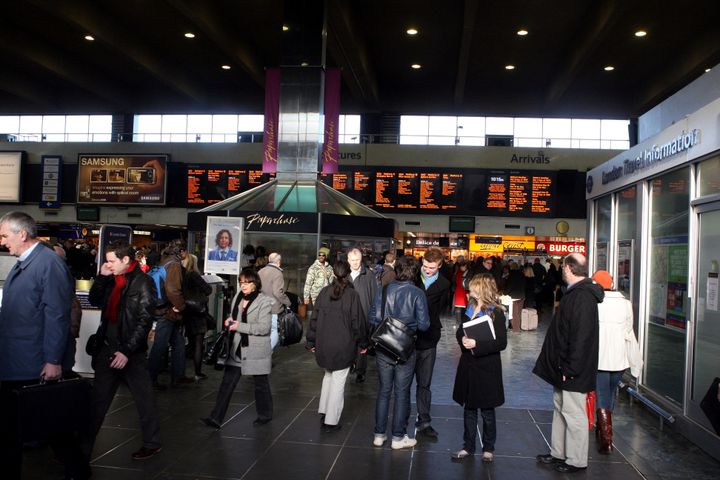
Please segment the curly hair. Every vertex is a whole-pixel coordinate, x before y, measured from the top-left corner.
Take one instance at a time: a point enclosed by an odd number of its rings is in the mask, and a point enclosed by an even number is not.
[[[498,288],[494,276],[488,273],[482,273],[477,275],[476,275],[470,280],[469,287],[469,292],[470,302],[474,305],[479,305],[483,307],[499,307]]]

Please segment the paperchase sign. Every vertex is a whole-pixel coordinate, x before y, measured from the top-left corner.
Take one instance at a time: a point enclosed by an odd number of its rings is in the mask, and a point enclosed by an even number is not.
[[[317,215],[309,213],[289,213],[267,212],[257,212],[244,215],[245,221],[245,230],[255,232],[275,232],[302,233],[313,232],[317,230]]]

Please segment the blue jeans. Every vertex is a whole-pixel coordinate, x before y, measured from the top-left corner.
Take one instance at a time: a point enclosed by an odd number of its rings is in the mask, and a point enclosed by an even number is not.
[[[271,347],[274,351],[279,342],[278,325],[278,314],[271,314],[271,331],[270,335],[271,343]]]
[[[596,388],[596,409],[608,409],[612,411],[614,407],[614,398],[615,391],[622,377],[623,371],[603,371],[599,370],[597,373]]]
[[[405,363],[396,363],[389,357],[378,351],[376,355],[376,359],[379,381],[378,397],[376,401],[375,424],[375,434],[385,434],[387,429],[390,398],[393,391],[395,396],[392,429],[393,438],[399,440],[406,434],[410,410],[410,389],[414,373],[416,358],[415,351]]]
[[[169,321],[162,318],[157,320],[155,331],[154,342],[148,358],[148,368],[152,381],[156,382],[161,369],[163,356],[168,347],[171,346],[171,379],[174,381],[185,376],[185,342],[180,323]]]
[[[493,407],[488,409],[480,409],[483,427],[482,434],[482,448],[483,452],[494,452],[495,448],[496,432],[496,426],[495,411]],[[476,446],[478,415],[478,409],[470,408],[464,408],[464,432],[463,436],[464,442],[464,449],[471,454],[475,453]]]

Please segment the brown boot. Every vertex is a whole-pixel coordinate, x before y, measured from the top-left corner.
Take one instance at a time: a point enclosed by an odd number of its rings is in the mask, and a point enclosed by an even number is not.
[[[600,454],[610,454],[612,451],[612,412],[607,409],[599,409],[598,411],[601,424],[600,433],[600,446],[598,450]]]
[[[602,423],[601,422],[601,417],[600,413],[601,409],[597,409],[596,411],[595,418],[595,432],[596,440],[598,440],[599,442],[600,436],[600,432]]]

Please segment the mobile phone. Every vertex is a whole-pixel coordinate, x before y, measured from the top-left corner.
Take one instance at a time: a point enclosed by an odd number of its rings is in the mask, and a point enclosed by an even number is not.
[[[156,184],[156,173],[154,168],[146,167],[132,167],[128,169],[128,173],[127,184]]]

